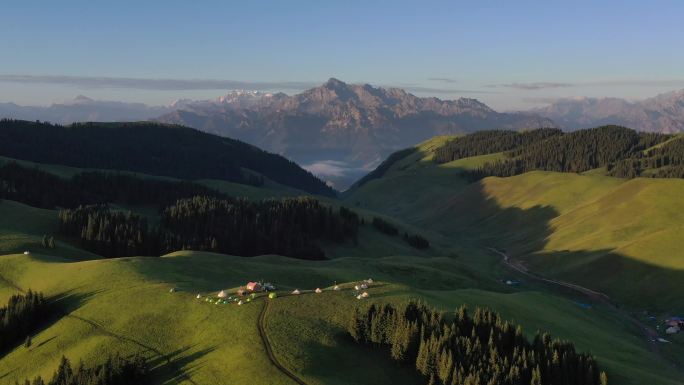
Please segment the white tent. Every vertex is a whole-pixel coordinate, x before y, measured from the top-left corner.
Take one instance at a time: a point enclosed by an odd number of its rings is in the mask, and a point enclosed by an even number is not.
[[[222,290],[218,293],[217,297],[221,298],[225,298],[227,297],[227,293],[223,290]]]
[[[322,293],[322,290],[320,288],[316,288],[315,291],[315,293]]]
[[[338,291],[340,290],[340,287],[337,285],[336,284],[333,288],[333,290]]]
[[[296,288],[293,292],[292,290],[292,294],[295,295],[299,295],[300,293],[301,292],[297,289]]]
[[[358,286],[360,290],[361,289],[367,289],[368,287],[368,285],[364,283],[363,283]]]
[[[354,288],[357,292],[358,291],[360,290],[360,286],[359,285],[355,285]]]
[[[197,294],[196,298],[199,299],[201,299],[202,298],[201,294]]]
[[[677,326],[670,326],[672,327],[668,327],[665,332],[668,334],[677,334],[680,330],[681,329]]]
[[[23,255],[24,253],[24,255],[28,255],[31,253],[28,251],[24,251]]]
[[[374,282],[372,278],[368,278],[365,282],[368,284],[372,284]]]
[[[360,296],[363,298],[368,298],[369,296],[370,295],[366,292],[363,292]]]

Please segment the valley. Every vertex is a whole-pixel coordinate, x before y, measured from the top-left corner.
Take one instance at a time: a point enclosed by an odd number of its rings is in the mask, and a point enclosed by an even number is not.
[[[345,333],[348,316],[363,303],[403,303],[409,299],[421,300],[449,314],[461,305],[486,307],[519,324],[529,339],[539,330],[573,342],[579,351],[592,353],[613,384],[678,384],[682,379],[678,358],[684,350],[678,335],[666,336],[671,343],[660,343],[644,336],[643,324],[652,328],[681,308],[679,293],[677,236],[681,222],[676,208],[682,179],[618,179],[593,170],[584,174],[534,171],[506,178],[489,177],[472,182],[463,173],[505,158],[504,152],[480,155],[436,164],[434,153],[453,137],[437,137],[406,151],[340,197],[312,196],[326,204],[355,211],[362,219],[356,240],[320,241],[327,259],[315,261],[272,255],[242,257],[197,250],[180,250],[158,257],[105,258],[83,249],[75,240],[59,235],[58,208],[38,208],[10,200],[0,201],[0,302],[29,288],[45,293],[62,311],[33,335],[31,347],[16,346],[0,358],[0,379],[10,382],[39,375],[48,379],[63,356],[96,364],[104,351],[143,355],[150,364],[152,383],[206,384],[243,383],[268,378],[267,383],[343,384],[373,381],[382,384],[417,384],[424,381],[412,368],[398,365],[384,351],[354,344]],[[203,178],[199,183],[221,193],[253,199],[309,195],[293,186],[284,187],[268,181],[259,186]],[[259,296],[241,306],[208,303],[195,296],[210,298],[223,288],[232,294],[248,281],[272,281],[277,287],[275,299]],[[417,249],[370,224],[378,216],[404,232],[418,234],[430,241],[428,249]],[[83,169],[21,160],[17,163],[64,179],[83,173]],[[152,205],[116,205],[144,216],[154,223],[159,214]],[[369,298],[358,300],[349,288],[370,277]],[[610,300],[529,276],[567,283],[610,296]],[[41,244],[46,233],[57,236],[54,249]],[[302,292],[322,288],[321,294],[287,295],[297,288]],[[134,177],[158,181],[157,177],[135,172]],[[501,254],[505,254],[510,264],[503,263]]]

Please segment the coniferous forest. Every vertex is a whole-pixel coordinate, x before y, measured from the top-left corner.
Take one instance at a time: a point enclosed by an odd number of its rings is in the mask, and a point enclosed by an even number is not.
[[[631,178],[639,176],[658,177],[684,177],[682,151],[684,139],[675,138],[671,135],[639,132],[619,126],[605,126],[596,128],[566,133],[553,129],[541,129],[525,132],[503,131],[491,131],[472,134],[449,142],[436,151],[435,162],[443,163],[470,156],[504,152],[504,159],[487,163],[475,170],[463,172],[469,179],[476,180],[489,176],[507,177],[535,170],[579,173],[598,168],[605,167],[609,175],[622,178]]]
[[[607,375],[600,370],[593,356],[576,352],[573,343],[553,339],[547,334],[537,334],[531,343],[526,339],[521,328],[501,319],[497,313],[488,310],[477,308],[471,317],[463,306],[452,316],[447,317],[421,303],[409,302],[401,305],[386,304],[381,306],[371,305],[361,309],[357,308],[349,319],[347,330],[356,343],[388,349],[392,359],[416,369],[430,385],[471,385],[488,384],[511,385],[608,385]]]
[[[0,166],[0,199],[14,200],[36,207],[52,209],[57,207],[72,208],[79,206],[114,202],[129,205],[152,205],[161,208],[182,198],[187,198],[199,195],[226,198],[225,194],[195,183],[184,181],[173,181],[160,179],[142,178],[127,174],[120,173],[84,172],[76,174],[70,178],[62,178],[36,168],[28,168],[13,161]]]
[[[204,250],[246,256],[269,254],[278,254],[304,259],[325,259],[325,254],[314,241],[325,240],[340,242],[351,239],[355,241],[360,221],[357,214],[343,207],[336,209],[323,205],[315,199],[306,197],[277,200],[251,201],[240,199],[222,199],[200,196],[187,199],[182,199],[164,209],[158,226],[152,227],[139,215],[112,210],[104,205],[85,206],[59,211],[60,232],[66,236],[77,238],[84,248],[104,256],[160,255],[181,249]]]
[[[55,125],[50,123],[3,119],[0,122],[0,156],[42,163],[81,167],[129,171],[189,180],[216,179],[245,184],[260,184],[264,181],[242,170],[249,169],[281,184],[315,194],[334,196],[335,191],[323,182],[288,159],[265,151],[237,140],[204,133],[187,127],[149,122],[119,123],[77,123],[67,126]]]
[[[26,340],[30,341],[30,336],[40,324],[44,322],[49,313],[49,305],[43,294],[29,290],[26,294],[17,294],[10,297],[7,305],[0,307],[0,352],[4,351],[11,348],[21,342]]]
[[[15,385],[145,385],[148,381],[149,370],[147,362],[141,356],[136,356],[131,359],[110,355],[103,364],[92,367],[85,367],[82,362],[78,366],[74,368],[69,360],[63,356],[57,369],[51,378],[47,381],[39,376],[32,380],[26,379],[24,383],[20,383],[16,382]]]

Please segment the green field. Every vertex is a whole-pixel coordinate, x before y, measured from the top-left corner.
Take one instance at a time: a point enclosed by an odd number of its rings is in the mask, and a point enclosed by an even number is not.
[[[271,363],[258,332],[259,315],[266,301],[270,301],[263,323],[277,361],[308,384],[421,384],[414,371],[395,365],[386,353],[353,344],[342,330],[347,316],[360,302],[347,289],[356,281],[373,277],[369,301],[385,302],[418,298],[449,312],[463,304],[493,308],[508,319],[520,323],[528,336],[540,329],[574,342],[579,351],[592,351],[614,384],[680,384],[684,376],[672,366],[671,359],[681,354],[680,342],[662,348],[662,355],[655,354],[637,326],[625,320],[623,313],[601,303],[579,306],[589,301],[581,295],[536,282],[505,268],[487,246],[504,249],[536,271],[603,290],[631,309],[639,309],[639,300],[660,317],[668,304],[681,310],[677,277],[683,258],[676,246],[681,229],[682,210],[667,210],[683,204],[676,194],[684,189],[679,180],[622,180],[607,177],[535,172],[508,179],[490,178],[471,185],[458,176],[461,171],[502,156],[498,154],[464,159],[438,166],[430,161],[431,152],[447,138],[437,138],[420,145],[419,151],[393,165],[387,174],[345,195],[341,201],[325,201],[354,208],[366,219],[378,214],[407,230],[425,235],[433,247],[418,253],[399,239],[385,236],[368,225],[361,227],[358,245],[330,243],[323,245],[330,261],[307,261],[269,255],[251,258],[187,251],[177,252],[160,258],[148,257],[101,259],[58,238],[56,250],[41,248],[42,235],[57,233],[56,211],[32,208],[15,202],[0,201],[0,302],[21,289],[39,290],[57,301],[63,311],[34,336],[31,348],[17,347],[0,359],[0,384],[52,374],[63,354],[76,361],[99,364],[106,352],[141,353],[150,359],[154,384],[294,384]],[[261,279],[277,284],[280,296],[272,301],[261,297],[242,306],[212,304],[194,298]],[[258,198],[298,194],[288,189],[256,188],[207,180],[209,185],[230,193]],[[288,296],[289,291],[332,287],[337,282],[344,290]],[[500,283],[508,278],[523,281],[517,288]],[[621,269],[614,269],[617,257]]]

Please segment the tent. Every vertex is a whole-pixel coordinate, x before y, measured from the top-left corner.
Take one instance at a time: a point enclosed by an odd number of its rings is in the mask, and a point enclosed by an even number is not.
[[[370,295],[366,292],[363,292],[360,296],[363,298],[368,298],[369,296]]]
[[[24,253],[24,255],[28,255],[31,253],[28,251],[24,251],[23,255]]]
[[[296,288],[293,292],[292,290],[292,294],[295,295],[299,295],[300,293],[301,292],[297,289]]]
[[[228,296],[226,292],[227,291],[222,290],[218,293],[217,297],[220,298],[226,298]]]
[[[368,284],[372,284],[374,282],[372,278],[368,278],[365,282]]]
[[[354,288],[354,290],[359,291],[360,290],[360,286],[359,285],[355,285]]]
[[[317,293],[322,293],[322,290],[320,288],[316,288],[315,291],[315,293],[319,294]]]
[[[275,299],[277,296],[278,295],[274,292],[270,292],[272,293],[269,293],[268,298],[271,299]]]
[[[246,289],[249,291],[260,291],[261,289],[261,285],[257,282],[248,282],[246,286]]]
[[[368,287],[368,285],[364,283],[363,283],[358,286],[360,290],[361,289],[367,289]]]
[[[360,300],[364,298],[363,297],[361,294],[357,295],[356,298]]]
[[[201,299],[202,298],[201,294],[197,294],[196,298],[199,299]]]
[[[340,289],[341,288],[337,285],[336,284],[333,288],[334,291],[339,291]]]
[[[681,329],[677,326],[670,326],[672,327],[668,327],[665,332],[668,334],[677,334],[680,330]]]
[[[241,300],[236,304],[241,305],[243,304],[243,301]]]

